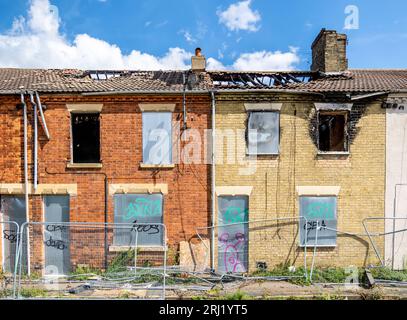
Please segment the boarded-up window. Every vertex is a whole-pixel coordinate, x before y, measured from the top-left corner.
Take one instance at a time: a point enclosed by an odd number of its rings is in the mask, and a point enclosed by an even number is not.
[[[327,113],[321,112],[319,115],[319,150],[325,152],[343,152],[348,151],[347,126],[347,113]]]
[[[100,163],[100,129],[99,114],[71,114],[72,128],[72,140],[73,162],[76,163]]]
[[[147,164],[172,164],[172,124],[171,126],[172,113],[168,112],[143,112],[142,118],[143,132],[143,162]]]
[[[279,112],[250,112],[248,119],[248,154],[253,155],[273,155],[279,153],[279,119],[280,117]]]
[[[135,225],[129,228],[115,228],[114,233],[114,245],[119,246],[135,246],[137,241],[137,246],[162,246],[164,238],[163,221],[163,194],[119,194],[114,196],[114,223],[130,223]]]
[[[246,223],[248,220],[248,196],[218,196],[218,220],[219,224],[218,233],[218,271],[221,273],[243,273],[247,271],[248,267],[248,224]]]
[[[306,245],[314,246],[315,244],[318,246],[336,246],[337,232],[336,233],[337,224],[337,198],[332,196],[326,197],[320,197],[300,196],[300,217],[304,217],[306,219],[300,219],[300,235],[301,245]]]

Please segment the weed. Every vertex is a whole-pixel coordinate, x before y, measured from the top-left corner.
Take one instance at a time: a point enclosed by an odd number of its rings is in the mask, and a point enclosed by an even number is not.
[[[21,288],[20,293],[21,296],[25,298],[42,297],[43,297],[47,296],[47,292],[45,289],[39,288]]]
[[[109,266],[108,265],[107,273],[113,273],[123,271],[125,271],[129,265],[134,265],[135,255],[135,250],[133,249],[129,249],[129,250],[118,253],[113,259]]]

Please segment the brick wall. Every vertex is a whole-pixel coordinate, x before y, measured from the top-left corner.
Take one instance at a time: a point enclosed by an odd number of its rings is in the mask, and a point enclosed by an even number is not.
[[[129,183],[134,184],[150,184],[163,183],[168,185],[168,194],[164,196],[164,219],[168,232],[168,243],[172,248],[172,252],[176,252],[180,241],[195,241],[197,227],[208,225],[210,211],[210,165],[202,164],[180,164],[171,169],[141,169],[142,155],[142,116],[138,103],[177,103],[173,117],[173,124],[182,127],[182,97],[168,96],[121,96],[83,97],[76,95],[41,95],[42,102],[47,108],[45,115],[51,139],[47,140],[40,126],[39,134],[38,177],[40,184],[56,184],[77,183],[78,193],[70,199],[70,222],[104,222],[105,174],[109,184]],[[67,164],[70,160],[70,114],[66,108],[66,103],[104,103],[100,118],[101,130],[101,155],[103,167],[99,169],[68,169]],[[0,101],[0,183],[24,183],[23,152],[23,128],[22,111],[15,108],[20,101],[18,96],[1,96]],[[198,129],[202,136],[211,123],[208,97],[187,96],[188,128]],[[42,196],[32,195],[30,199],[30,220],[35,221],[43,221]],[[32,154],[32,108],[27,100],[29,115],[29,179],[32,184],[33,159]],[[108,221],[113,223],[114,215],[113,195],[108,197]],[[32,252],[33,259],[40,262],[42,249],[37,252]],[[179,137],[174,137],[174,141],[179,141]],[[103,242],[99,245],[103,251]]]
[[[306,96],[303,100],[264,95],[263,100],[275,101],[279,99],[283,104],[280,116],[280,154],[276,156],[258,156],[256,172],[250,175],[242,175],[238,171],[249,167],[245,153],[246,144],[244,134],[236,138],[236,153],[239,164],[234,165],[226,164],[216,166],[216,186],[253,186],[249,201],[249,221],[290,217],[299,219],[299,204],[296,186],[341,186],[337,204],[338,230],[354,233],[365,233],[361,221],[368,216],[384,216],[385,168],[385,114],[380,107],[380,102],[369,103],[365,108],[355,104],[351,118],[353,129],[349,156],[319,156],[310,131],[310,122],[313,118],[314,110],[312,101],[307,102]],[[304,253],[299,246],[298,231],[298,222],[281,220],[264,222],[250,223],[249,238],[249,268],[254,271],[257,262],[265,262],[270,266],[281,264],[303,265]],[[327,266],[346,266],[353,265],[361,266],[378,262],[367,238],[363,236],[353,236],[338,233],[337,246],[332,248],[321,248],[317,249],[316,265]],[[253,102],[253,97],[241,97],[238,102],[235,97],[223,95],[218,97],[216,123],[217,129],[238,129],[245,132],[247,115],[244,108],[244,101]],[[369,225],[372,232],[383,232],[383,222],[379,222],[375,225]],[[377,240],[379,250],[383,251],[383,238]],[[307,253],[309,267],[311,262],[312,250]],[[217,141],[216,149],[219,156],[221,141]],[[226,152],[224,152],[224,163],[226,163]],[[259,100],[261,95],[257,95],[255,99]]]

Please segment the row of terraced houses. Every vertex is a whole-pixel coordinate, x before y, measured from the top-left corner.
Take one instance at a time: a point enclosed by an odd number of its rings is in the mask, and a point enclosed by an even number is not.
[[[312,44],[312,70],[279,72],[271,71],[207,71],[199,49],[192,58],[190,71],[149,71],[0,69],[0,192],[2,221],[53,223],[54,229],[42,235],[31,233],[24,240],[24,260],[29,270],[43,271],[51,261],[63,274],[80,265],[103,264],[103,258],[128,249],[134,245],[132,236],[121,231],[98,238],[97,246],[89,248],[80,234],[66,243],[66,230],[58,227],[58,223],[137,223],[139,255],[147,260],[166,251],[168,263],[195,270],[213,269],[220,272],[244,273],[281,264],[299,266],[316,249],[316,264],[323,266],[364,266],[383,263],[399,270],[407,266],[407,239],[404,235],[407,213],[407,70],[353,70],[348,68],[346,35],[323,29]],[[12,271],[15,261],[13,231],[1,224],[1,269]],[[100,250],[101,260],[86,259],[88,250]]]

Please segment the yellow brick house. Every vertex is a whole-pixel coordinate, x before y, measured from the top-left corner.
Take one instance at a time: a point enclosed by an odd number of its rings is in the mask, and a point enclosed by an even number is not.
[[[214,235],[214,266],[219,272],[245,272],[278,265],[295,266],[309,265],[346,267],[378,264],[378,259],[361,223],[368,217],[384,217],[385,200],[386,152],[386,112],[382,106],[389,92],[394,89],[394,76],[385,72],[348,69],[346,55],[346,36],[323,29],[313,44],[313,70],[306,72],[240,72],[228,71],[210,72],[215,89],[214,102],[216,112],[215,129],[216,183],[216,211]],[[369,222],[370,233],[384,233],[384,221]],[[379,236],[374,243],[379,254],[384,254],[384,238]]]

